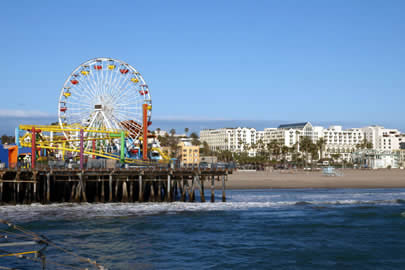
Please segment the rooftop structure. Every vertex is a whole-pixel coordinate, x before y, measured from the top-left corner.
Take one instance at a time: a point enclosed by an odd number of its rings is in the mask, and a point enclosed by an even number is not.
[[[279,125],[278,129],[302,129],[307,125],[311,123],[307,122],[303,122],[301,123],[297,123],[287,124]]]

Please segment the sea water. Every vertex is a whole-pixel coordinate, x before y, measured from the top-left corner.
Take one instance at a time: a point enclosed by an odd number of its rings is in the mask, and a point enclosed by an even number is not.
[[[97,204],[66,204],[0,206],[0,218],[6,219],[34,232],[44,235],[60,246],[81,256],[92,258],[109,269],[382,269],[405,269],[405,189],[295,189],[291,190],[227,190],[227,203],[220,202],[221,194],[216,193],[216,203],[119,203]],[[53,264],[47,264],[47,269],[73,269],[91,267],[73,256],[49,246],[46,252],[47,260],[74,267],[66,268]],[[39,269],[41,264],[15,258],[0,258],[0,266],[13,267],[20,269]]]

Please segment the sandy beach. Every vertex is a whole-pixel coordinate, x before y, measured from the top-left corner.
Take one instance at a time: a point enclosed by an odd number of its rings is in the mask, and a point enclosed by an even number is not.
[[[295,188],[405,188],[405,170],[395,169],[367,170],[343,169],[345,170],[338,170],[343,176],[327,176],[323,175],[322,171],[284,170],[264,171],[237,171],[230,175],[226,183],[227,189],[272,189]]]

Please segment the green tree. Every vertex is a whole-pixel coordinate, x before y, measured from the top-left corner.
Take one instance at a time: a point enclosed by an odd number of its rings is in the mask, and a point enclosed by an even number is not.
[[[233,154],[232,152],[228,150],[223,150],[225,151],[220,151],[218,152],[218,156],[217,156],[219,161],[229,162],[233,161]]]
[[[185,128],[184,130],[186,135],[187,136],[188,136],[189,128]]]
[[[176,134],[176,130],[175,129],[171,129],[169,133],[172,135],[170,136],[174,136]]]
[[[272,140],[267,146],[267,148],[270,154],[272,159],[275,158],[275,160],[278,160],[281,152],[281,148],[280,143],[276,140]]]
[[[372,149],[373,146],[371,142],[368,142],[366,138],[364,138],[361,143],[357,144],[356,147],[356,148],[360,150],[363,149]]]
[[[290,148],[288,146],[284,145],[281,147],[281,152],[283,161],[285,162],[287,159],[287,155],[290,151]]]
[[[320,138],[316,143],[316,145],[319,150],[320,158],[318,159],[323,159],[323,152],[326,145],[326,142],[324,138]]]
[[[194,132],[193,131],[190,135],[190,138],[195,139],[199,139],[199,136]]]
[[[168,134],[167,133],[163,136],[160,136],[159,134],[158,139],[159,141],[161,146],[166,147],[168,147],[170,144],[170,138]]]
[[[197,145],[201,145],[201,143],[198,136],[195,132],[192,132],[190,135],[191,140],[192,138],[192,145],[199,146]]]
[[[305,165],[307,164],[309,156],[309,153],[313,151],[314,145],[310,137],[306,136],[302,136],[299,143],[300,151],[301,151],[305,153],[304,157]]]
[[[205,156],[209,156],[213,153],[212,152],[209,147],[208,143],[205,141],[203,141],[203,146],[204,147],[200,148],[200,154]]]
[[[331,155],[332,160],[334,164],[338,161],[341,155],[342,154],[336,153],[335,153]]]

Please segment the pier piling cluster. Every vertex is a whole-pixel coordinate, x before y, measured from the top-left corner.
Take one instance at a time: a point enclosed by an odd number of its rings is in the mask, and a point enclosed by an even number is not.
[[[0,204],[17,204],[79,202],[99,203],[110,202],[170,202],[175,201],[192,202],[196,201],[196,193],[199,193],[200,202],[206,202],[204,189],[208,186],[211,190],[211,202],[215,202],[215,182],[219,183],[222,190],[222,202],[226,201],[225,185],[229,171],[209,169],[205,170],[193,169],[168,169],[139,168],[135,169],[99,169],[89,170],[55,169],[32,170],[26,169],[15,170],[9,169],[0,171]]]

